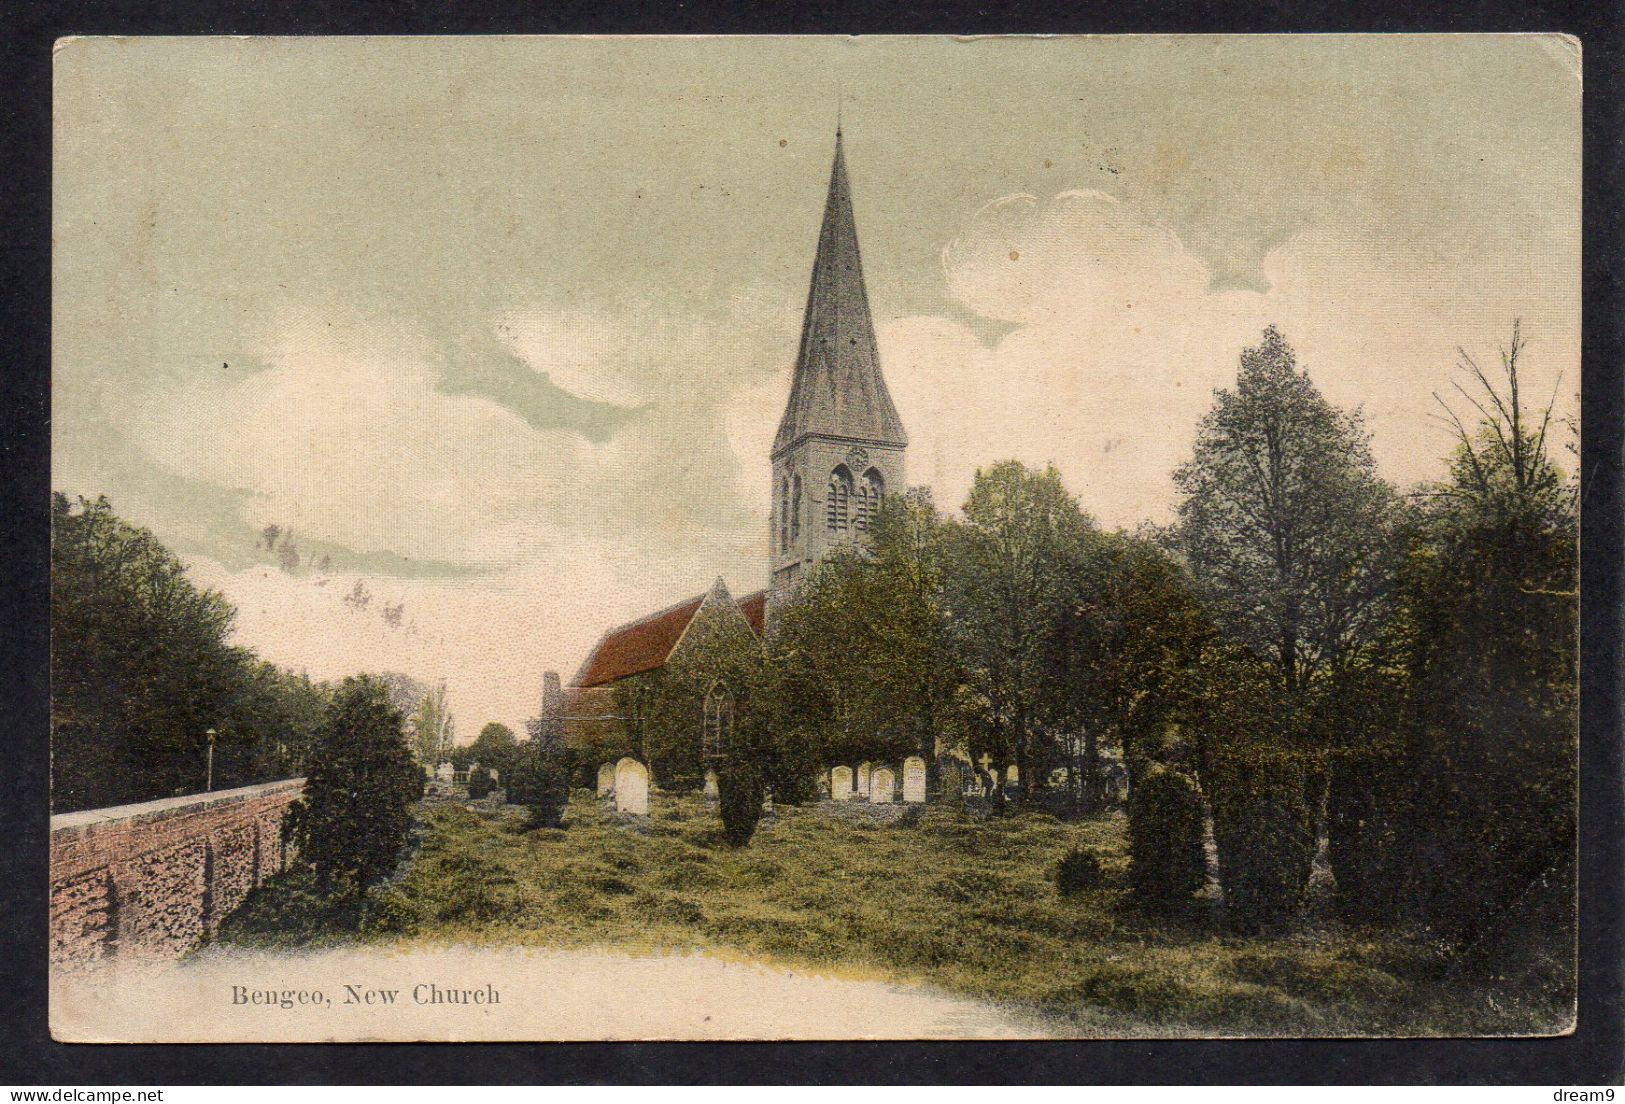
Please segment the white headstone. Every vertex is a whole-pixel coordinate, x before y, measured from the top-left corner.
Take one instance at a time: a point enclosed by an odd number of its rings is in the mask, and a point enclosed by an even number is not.
[[[437,766],[435,774],[437,780],[443,782],[452,782],[456,770],[450,761],[443,761]]]
[[[614,792],[617,769],[614,764],[606,763],[600,766],[597,776],[597,796],[606,797]]]
[[[903,761],[903,801],[907,803],[923,803],[926,799],[926,765],[924,760],[917,756],[910,756]]]
[[[617,811],[639,815],[648,815],[649,773],[642,763],[630,758],[622,758],[614,767],[614,789]]]
[[[856,782],[857,793],[861,796],[868,796],[871,780],[871,765],[866,762],[860,764],[857,769]]]
[[[1017,765],[1012,764],[1007,768],[1006,777],[1007,784],[1015,784],[1019,782],[1019,774]]]
[[[717,774],[714,770],[707,769],[704,778],[703,793],[705,797],[711,798],[715,798],[719,796],[719,786]]]
[[[853,795],[852,783],[853,779],[853,771],[847,766],[836,766],[831,772],[831,800],[843,802],[849,800]]]
[[[891,769],[880,767],[873,770],[870,781],[870,791],[869,795],[871,803],[891,803],[894,799],[895,777]]]

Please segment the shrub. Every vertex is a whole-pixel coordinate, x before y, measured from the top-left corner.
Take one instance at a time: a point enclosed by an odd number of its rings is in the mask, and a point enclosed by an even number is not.
[[[1306,777],[1301,763],[1289,756],[1255,750],[1251,753],[1220,756],[1214,763],[1210,791],[1221,881],[1229,914],[1240,928],[1253,929],[1282,921],[1300,906],[1311,869],[1317,844],[1312,812],[1306,797]]]
[[[765,782],[756,764],[737,754],[721,764],[718,774],[719,806],[726,840],[734,847],[743,847],[750,841],[761,815],[766,793]]]
[[[1128,802],[1128,824],[1130,863],[1130,881],[1137,898],[1151,906],[1166,907],[1182,903],[1203,886],[1206,876],[1202,803],[1198,788],[1189,775],[1162,764],[1151,764],[1142,770]]]
[[[1403,907],[1404,888],[1408,879],[1409,837],[1407,819],[1409,779],[1405,764],[1390,755],[1349,753],[1333,764],[1327,802],[1328,855],[1336,883],[1338,910],[1350,918],[1364,920],[1395,920]]]
[[[315,869],[321,889],[359,892],[391,871],[408,838],[410,804],[422,796],[424,783],[407,747],[401,713],[391,705],[385,687],[367,677],[351,678],[339,687],[317,739],[302,798],[290,809],[290,835],[303,860]]]
[[[479,800],[488,796],[494,787],[490,771],[482,766],[471,769],[468,779],[468,792],[471,799]]]
[[[1086,849],[1073,849],[1057,863],[1054,873],[1057,890],[1061,896],[1070,896],[1083,891],[1098,888],[1104,883],[1104,874],[1099,858],[1094,851]]]
[[[533,720],[529,725],[531,738],[516,751],[508,779],[506,799],[509,803],[528,806],[534,826],[556,828],[562,826],[563,816],[569,799],[570,768],[562,734],[553,732],[551,727],[541,721]]]

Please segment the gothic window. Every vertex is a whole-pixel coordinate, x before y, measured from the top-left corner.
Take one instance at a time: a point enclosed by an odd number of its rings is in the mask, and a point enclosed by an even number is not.
[[[845,465],[838,465],[831,474],[828,489],[826,505],[826,520],[828,529],[835,533],[845,532],[850,528],[851,518],[851,500],[853,496],[853,478]]]
[[[856,494],[855,529],[860,532],[867,532],[872,518],[878,507],[884,486],[883,478],[875,468],[870,468],[865,474],[861,485]]]
[[[730,742],[733,723],[733,697],[727,689],[719,682],[712,684],[705,697],[702,748],[704,756],[708,759],[717,759],[724,755]]]
[[[790,500],[790,540],[798,543],[801,537],[802,486],[799,474],[792,477]]]
[[[781,480],[778,535],[779,539],[779,549],[781,553],[787,550],[789,545],[788,528],[788,517],[790,506],[790,483],[786,480]]]

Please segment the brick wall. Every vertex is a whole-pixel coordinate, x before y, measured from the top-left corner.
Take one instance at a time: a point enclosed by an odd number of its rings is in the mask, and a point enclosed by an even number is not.
[[[285,866],[281,829],[286,807],[301,795],[303,778],[51,817],[51,960],[58,965],[86,965],[112,955],[179,956],[207,934],[259,883]]]

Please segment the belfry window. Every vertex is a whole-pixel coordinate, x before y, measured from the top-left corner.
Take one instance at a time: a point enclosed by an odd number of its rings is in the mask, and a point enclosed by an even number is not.
[[[826,520],[828,529],[833,533],[847,532],[851,524],[851,500],[853,496],[853,479],[848,469],[843,465],[838,465],[831,474],[826,501]]]
[[[703,755],[708,759],[718,759],[725,755],[730,742],[733,723],[733,697],[724,685],[718,682],[712,684],[705,696],[702,744]]]
[[[788,480],[781,480],[778,535],[779,539],[779,549],[781,553],[787,550],[789,545],[788,529],[789,531],[788,516],[790,509],[790,484]]]
[[[791,542],[799,542],[801,537],[802,485],[799,475],[792,476],[790,499],[790,518],[789,525]]]
[[[883,479],[877,469],[871,468],[865,474],[861,486],[857,492],[855,529],[860,532],[867,532],[875,512],[878,508],[884,485]]]

